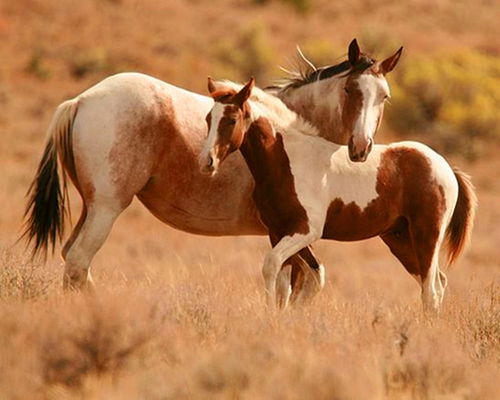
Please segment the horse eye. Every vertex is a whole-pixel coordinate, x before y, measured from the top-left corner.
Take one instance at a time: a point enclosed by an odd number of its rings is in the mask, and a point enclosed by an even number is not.
[[[234,125],[236,124],[236,120],[234,119],[228,119],[228,122],[227,120],[228,125]]]
[[[347,87],[344,87],[344,90],[346,94],[349,94],[349,91]]]

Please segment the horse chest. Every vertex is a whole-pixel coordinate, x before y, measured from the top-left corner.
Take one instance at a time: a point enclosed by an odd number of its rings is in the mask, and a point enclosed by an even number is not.
[[[256,186],[253,196],[262,221],[271,232],[281,237],[298,233],[304,234],[309,232],[308,218],[305,210],[295,197],[291,196],[288,187],[273,188],[267,186]]]
[[[262,222],[268,227],[269,231],[281,237],[295,233],[309,233],[309,223],[306,211],[298,198],[289,160],[284,148],[281,136],[278,132],[270,143],[269,138],[256,135],[244,144],[241,151],[244,157],[255,181],[255,188],[253,194]]]

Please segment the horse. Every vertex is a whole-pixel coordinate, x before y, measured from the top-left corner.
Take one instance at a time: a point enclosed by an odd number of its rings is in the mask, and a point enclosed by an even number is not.
[[[214,104],[212,98],[196,94],[146,75],[135,73],[121,73],[105,79],[79,95],[59,105],[48,128],[47,141],[34,178],[29,189],[24,236],[33,246],[33,254],[44,253],[64,237],[68,181],[72,182],[82,199],[82,213],[62,249],[64,264],[63,287],[71,289],[93,288],[89,266],[94,256],[104,243],[116,218],[128,207],[135,195],[160,221],[182,231],[203,235],[264,235],[268,233],[261,221],[252,198],[253,182],[242,157],[237,154],[229,158],[215,178],[200,174],[197,161],[206,133],[205,116]],[[337,65],[317,69],[304,58],[302,62],[308,66],[272,90],[276,96],[283,96],[291,107],[302,108],[301,103],[310,103],[310,89],[330,99],[329,103],[322,102],[316,114],[309,104],[304,116],[326,134],[338,131],[336,126],[330,128],[324,125],[325,112],[340,116],[344,107],[341,93],[331,93],[350,71],[353,89],[359,91],[357,112],[361,113],[372,106],[360,98],[364,95],[369,95],[373,85],[370,80],[384,84],[384,76],[363,78],[364,72],[374,61],[360,51],[357,41],[353,40],[348,47],[349,59]],[[291,259],[297,280],[306,264],[314,270],[315,281],[321,281],[322,266],[309,248]],[[388,72],[395,66],[402,49],[382,62]],[[341,133],[354,134],[354,127],[347,123]]]
[[[255,181],[253,196],[263,222],[268,229],[273,248],[266,256],[262,271],[265,282],[267,302],[271,307],[276,294],[286,292],[289,285],[289,266],[282,267],[284,261],[293,254],[321,238],[342,241],[356,241],[379,236],[405,268],[420,283],[422,302],[425,310],[439,311],[447,283],[446,276],[439,266],[439,250],[446,243],[447,259],[449,266],[455,261],[469,240],[473,224],[477,200],[470,178],[460,170],[451,168],[444,158],[422,143],[408,141],[384,145],[373,145],[370,157],[364,163],[354,162],[349,157],[350,149],[318,137],[314,127],[288,108],[278,99],[255,87],[253,78],[244,86],[231,83],[216,86],[209,77],[208,88],[215,104],[207,116],[208,134],[200,159],[200,171],[215,176],[218,168],[231,153],[240,150]]]

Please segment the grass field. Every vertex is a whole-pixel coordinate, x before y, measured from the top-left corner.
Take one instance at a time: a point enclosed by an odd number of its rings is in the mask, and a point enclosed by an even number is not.
[[[407,2],[359,0],[342,3],[310,0],[306,12],[295,9],[293,1],[199,0],[194,1],[113,0],[22,0],[0,3],[0,309],[0,399],[424,399],[500,399],[500,263],[498,245],[500,238],[499,143],[486,135],[481,138],[482,151],[472,158],[459,150],[444,154],[450,162],[471,174],[479,195],[479,208],[471,248],[448,273],[449,287],[441,316],[427,319],[421,312],[419,287],[378,238],[358,243],[319,242],[314,248],[326,266],[327,286],[311,305],[274,315],[265,311],[260,268],[269,243],[265,237],[209,238],[185,234],[159,223],[137,201],[119,218],[106,244],[93,261],[93,274],[98,290],[95,297],[61,292],[62,269],[58,251],[45,262],[31,261],[22,244],[14,244],[21,230],[25,194],[38,162],[48,124],[56,105],[112,73],[124,70],[137,70],[203,93],[207,76],[241,79],[256,71],[262,86],[281,73],[272,65],[288,63],[297,42],[318,60],[336,62],[353,36],[378,55],[384,56],[401,44],[406,47],[401,69],[416,57],[472,50],[498,60],[500,54],[498,4],[487,0],[473,2],[412,0]],[[380,143],[402,138],[435,143],[432,129],[421,134],[385,125],[377,138]],[[498,77],[498,69],[490,76],[476,75],[481,82]],[[79,199],[73,195],[73,215],[78,215]],[[391,103],[399,102],[396,90]]]

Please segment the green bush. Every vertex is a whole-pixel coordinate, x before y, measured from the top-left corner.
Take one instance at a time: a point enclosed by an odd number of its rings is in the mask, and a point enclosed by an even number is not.
[[[302,14],[305,14],[311,10],[312,6],[312,0],[280,0],[284,3],[288,4],[294,8],[298,12]],[[266,4],[270,2],[270,0],[251,0],[256,4]]]
[[[341,51],[338,50],[333,47],[331,41],[326,39],[307,40],[303,45],[300,46],[306,57],[313,62],[314,65],[318,67],[330,65],[335,64],[343,60],[344,58]]]
[[[310,0],[281,0],[284,2],[289,4],[296,9],[299,13],[306,14],[311,9],[312,5],[312,1]]]
[[[50,77],[50,73],[49,69],[45,66],[44,58],[45,54],[43,50],[37,47],[32,53],[30,58],[26,66],[25,71],[30,74],[41,80],[44,80]]]
[[[108,52],[103,48],[91,48],[83,52],[78,54],[71,59],[70,64],[71,73],[76,78],[82,78],[90,74],[99,73],[103,74],[113,70]]]
[[[468,50],[459,53],[451,54],[441,54],[434,56],[422,56],[407,60],[396,68],[392,82],[392,104],[387,111],[387,121],[394,130],[405,136],[409,133],[418,133],[423,135],[425,141],[439,150],[446,152],[458,152],[470,158],[477,156],[491,141],[500,142],[500,58]]]
[[[274,51],[269,45],[268,35],[263,25],[257,24],[244,30],[231,39],[222,41],[217,44],[212,51],[216,61],[215,75],[218,77],[233,79],[239,81],[246,81],[250,76],[254,76],[257,80],[259,86],[263,86],[269,77],[268,74],[274,67]]]

